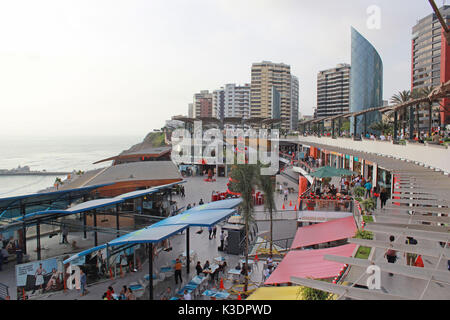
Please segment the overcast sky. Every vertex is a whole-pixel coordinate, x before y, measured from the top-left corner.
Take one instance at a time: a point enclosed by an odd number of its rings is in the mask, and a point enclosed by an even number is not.
[[[382,58],[384,66],[384,98],[388,99],[397,91],[410,88],[411,74],[411,30],[416,21],[432,12],[428,0],[329,0],[315,1],[293,0],[77,0],[0,0],[0,102],[1,114],[0,135],[127,135],[144,135],[153,129],[162,127],[166,119],[179,114],[187,115],[188,105],[196,91],[217,89],[227,83],[249,83],[251,63],[267,60],[291,65],[291,72],[300,78],[300,113],[311,115],[316,104],[316,79],[318,71],[333,67],[339,63],[350,63],[350,27],[353,26],[375,46]],[[369,17],[366,11],[370,5],[378,5],[381,10],[381,30],[369,30],[366,23]],[[438,7],[443,1],[437,0]]]

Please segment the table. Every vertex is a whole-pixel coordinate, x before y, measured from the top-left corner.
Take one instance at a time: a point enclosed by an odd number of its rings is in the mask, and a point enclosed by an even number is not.
[[[201,294],[208,297],[213,297],[217,299],[225,299],[229,297],[230,295],[228,292],[222,291],[208,290],[206,290]]]
[[[214,273],[219,267],[219,265],[217,264],[213,264],[211,265],[210,266],[210,270],[204,270],[203,273]]]
[[[219,257],[214,258],[215,261],[219,263],[225,261],[225,258],[221,256]]]
[[[249,264],[254,264],[254,260],[252,259],[248,259],[248,264],[251,265]],[[245,263],[245,259],[241,259],[240,262],[241,264]]]
[[[240,279],[239,278],[241,275],[241,270],[237,270],[234,268],[229,270],[228,269],[228,274],[231,274],[232,275],[234,280]],[[250,270],[248,273],[249,278],[250,277],[252,273]]]
[[[161,267],[160,270],[160,272],[164,273],[168,273],[174,270],[173,269],[172,267],[171,267]]]

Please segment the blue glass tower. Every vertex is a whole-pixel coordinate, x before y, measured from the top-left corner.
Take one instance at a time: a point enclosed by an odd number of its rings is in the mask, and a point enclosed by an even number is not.
[[[371,108],[383,106],[383,64],[380,56],[374,47],[357,31],[352,26],[351,31],[351,63],[350,86],[350,112],[354,112],[363,111]],[[366,114],[366,118],[359,116],[357,118],[356,136],[366,131],[373,132],[370,128],[371,124],[381,120],[381,116],[379,112],[373,112]],[[354,135],[354,119],[352,116],[350,130]]]

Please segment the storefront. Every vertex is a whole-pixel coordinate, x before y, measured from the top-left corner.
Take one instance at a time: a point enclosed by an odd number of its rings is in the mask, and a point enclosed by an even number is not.
[[[353,166],[352,171],[357,172],[355,173],[361,174],[363,173],[362,160],[357,157],[353,157]]]

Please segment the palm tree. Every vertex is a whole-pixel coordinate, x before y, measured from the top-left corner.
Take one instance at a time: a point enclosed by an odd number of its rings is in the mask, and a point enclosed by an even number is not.
[[[270,255],[272,255],[273,243],[273,212],[276,211],[276,206],[275,202],[274,197],[275,190],[273,182],[272,177],[268,175],[263,175],[259,174],[259,180],[258,184],[264,194],[264,208],[269,211],[270,223]]]
[[[412,96],[411,95],[411,91],[409,90],[404,90],[394,95],[391,97],[391,101],[394,105],[398,104],[401,104],[410,100]],[[407,111],[406,108],[403,108],[400,117],[403,127],[403,132],[405,132],[406,126]]]
[[[391,133],[392,135],[393,127],[391,122],[386,120],[382,120],[382,121],[374,123],[370,126],[370,128],[376,131],[378,131],[382,133]]]
[[[249,229],[251,224],[255,223],[252,193],[259,180],[259,166],[247,164],[237,164],[232,167],[231,176],[232,179],[231,186],[234,192],[240,193],[242,201],[241,206],[242,217],[244,221],[245,227],[245,260],[246,268],[248,265],[249,233]],[[244,292],[246,292],[248,288],[248,276],[245,276]]]

